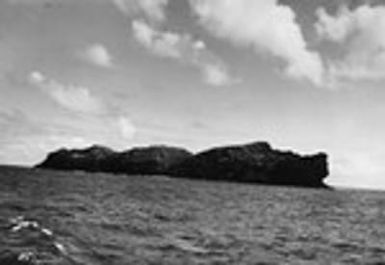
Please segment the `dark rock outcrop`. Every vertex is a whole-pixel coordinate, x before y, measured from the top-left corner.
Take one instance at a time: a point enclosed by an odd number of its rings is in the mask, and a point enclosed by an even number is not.
[[[58,169],[67,170],[82,170],[91,172],[95,172],[104,171],[106,167],[106,164],[115,153],[112,149],[103,146],[95,145],[85,149],[61,149],[57,151],[50,153],[47,157],[41,164],[37,165],[37,167],[42,168]]]
[[[176,165],[170,169],[170,174],[176,176],[198,179],[202,179],[223,180],[241,182],[251,182],[275,185],[288,185],[312,187],[324,187],[323,179],[328,175],[327,155],[323,153],[310,156],[303,156],[290,152],[285,152],[274,150],[267,142],[257,142],[251,144],[235,146],[214,148],[210,150],[199,153],[192,157]]]
[[[267,142],[256,142],[249,144],[214,148],[194,155],[185,149],[165,146],[155,146],[136,148],[122,152],[115,152],[107,147],[95,146],[81,150],[73,150],[61,149],[48,155],[46,160],[36,167],[44,168],[70,170],[82,170],[92,172],[103,172],[152,175],[159,174],[169,175],[173,177],[179,177],[197,179],[220,180],[257,183],[273,185],[286,185],[310,187],[326,187],[323,181],[328,175],[327,155],[323,152],[314,155],[304,156],[288,151],[275,150]]]
[[[49,154],[45,161],[44,161],[36,167],[43,168],[70,170],[82,170],[90,172],[106,172],[132,174],[167,174],[169,168],[175,164],[193,155],[186,150],[179,148],[163,146],[156,146],[137,148],[122,152],[116,152],[111,149],[101,146],[96,145],[85,149],[61,149],[55,152]]]
[[[193,156],[193,154],[184,149],[180,148],[163,146],[152,146],[148,147],[134,148],[133,149],[110,156],[106,164],[105,171],[108,172],[118,173],[135,174],[168,174],[169,168]]]

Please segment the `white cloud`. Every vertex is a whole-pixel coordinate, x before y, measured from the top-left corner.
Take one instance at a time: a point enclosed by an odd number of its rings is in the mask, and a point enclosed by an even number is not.
[[[132,26],[134,37],[138,42],[144,46],[153,53],[159,56],[166,57],[177,58],[181,57],[181,45],[188,43],[190,40],[188,36],[182,36],[178,34],[170,32],[163,32],[155,30],[151,26],[144,22],[140,21],[133,21]]]
[[[332,156],[330,165],[334,178],[333,184],[337,185],[366,188],[384,188],[384,178],[385,170],[383,163],[385,156],[383,151],[373,150],[350,150],[347,152],[342,154],[337,152]]]
[[[166,20],[165,9],[168,3],[168,0],[113,0],[113,1],[120,11],[127,15],[131,16],[142,15],[146,16],[149,20],[159,22]]]
[[[45,82],[46,78],[45,77],[42,73],[35,71],[31,73],[30,74],[29,78],[32,83],[39,84]]]
[[[86,49],[86,50],[84,54],[84,58],[91,63],[92,63],[98,66],[105,67],[112,67],[112,58],[110,54],[106,48],[101,44],[96,43],[91,45]]]
[[[335,16],[330,15],[323,9],[319,9],[317,13],[319,21],[316,24],[316,29],[320,37],[325,40],[336,43],[345,52],[341,59],[331,58],[329,64],[329,71],[330,77],[334,82],[353,81],[362,81],[381,80],[385,79],[385,6],[373,6],[363,5],[354,10],[350,10],[343,6]]]
[[[202,50],[206,49],[206,45],[203,41],[199,40],[197,42],[196,40],[193,44],[194,49],[198,50]]]
[[[29,79],[30,83],[40,88],[43,92],[47,94],[56,102],[63,107],[74,112],[78,112],[90,114],[95,114],[94,118],[95,120],[94,125],[100,126],[102,124],[110,128],[114,128],[118,138],[129,139],[133,137],[136,132],[136,128],[127,115],[125,115],[108,105],[104,102],[92,95],[90,90],[84,87],[71,85],[65,85],[47,77],[39,71],[30,72]],[[112,132],[109,128],[107,134],[111,135]],[[90,117],[88,115],[86,120],[91,121]],[[97,129],[101,134],[101,128]]]
[[[134,124],[132,123],[130,119],[124,116],[120,116],[118,119],[118,126],[120,130],[121,136],[126,139],[132,139],[134,136],[136,132],[136,128]]]
[[[61,106],[72,111],[91,113],[99,113],[103,111],[104,107],[102,103],[96,98],[92,96],[88,88],[79,86],[69,85],[65,85],[55,80],[47,78],[45,75],[40,72],[37,71],[30,73],[29,79],[32,84],[38,86],[42,91],[46,93]]]
[[[233,79],[229,74],[225,65],[211,52],[207,48],[205,43],[201,40],[194,40],[190,34],[180,34],[175,32],[158,30],[152,27],[148,24],[142,21],[134,20],[132,24],[133,35],[135,39],[151,53],[160,57],[175,59],[186,64],[191,65],[199,69],[202,73],[207,84],[217,86],[229,85],[233,83]]]
[[[258,53],[265,52],[282,59],[286,64],[285,72],[287,75],[297,79],[307,79],[320,86],[323,75],[323,65],[320,56],[315,52],[309,50],[302,34],[300,26],[295,22],[295,15],[293,11],[290,7],[278,4],[277,0],[254,1],[248,0],[190,0],[190,4],[194,12],[199,18],[201,25],[218,37],[231,41],[234,45],[241,46],[252,46]]]
[[[333,17],[328,14],[324,8],[318,9],[316,13],[319,20],[315,25],[316,30],[319,36],[326,39],[331,40],[335,42],[342,42],[348,35],[352,33],[353,27],[354,22],[349,10],[347,7],[342,7],[339,12],[338,17]]]
[[[0,163],[23,164],[35,164],[42,160],[48,152],[64,146],[70,148],[81,148],[96,143],[113,147],[114,148],[121,148],[127,145],[128,140],[132,139],[136,132],[136,128],[127,114],[112,106],[108,105],[108,101],[97,98],[87,88],[70,85],[65,85],[56,81],[39,71],[33,71],[28,76],[28,82],[48,96],[61,107],[71,111],[64,111],[66,112],[46,109],[47,119],[35,119],[35,115],[31,115],[22,108],[12,109],[0,111]],[[80,113],[83,115],[72,115]]]
[[[221,65],[213,64],[209,64],[205,65],[202,65],[202,66],[201,70],[204,76],[206,83],[213,86],[224,86],[228,84],[231,84],[235,82],[228,74],[226,70],[221,67]]]

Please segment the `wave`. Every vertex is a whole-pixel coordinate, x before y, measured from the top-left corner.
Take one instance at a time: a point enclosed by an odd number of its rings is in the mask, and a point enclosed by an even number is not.
[[[66,260],[69,261],[68,254],[66,248],[62,243],[58,241],[56,236],[52,230],[44,226],[35,220],[26,218],[23,216],[19,216],[9,219],[7,224],[2,226],[2,235],[7,247],[0,252],[0,264],[18,265],[53,264],[62,263]],[[67,264],[76,264],[73,262],[64,262]]]

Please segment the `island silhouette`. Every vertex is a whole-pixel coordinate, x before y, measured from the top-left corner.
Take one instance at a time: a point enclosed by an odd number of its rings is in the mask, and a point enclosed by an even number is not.
[[[256,183],[270,185],[280,185],[319,188],[328,188],[324,181],[329,174],[327,158],[327,154],[322,152],[311,155],[303,155],[290,151],[282,151],[272,148],[268,142],[254,142],[249,144],[224,146],[212,148],[195,154],[183,148],[163,145],[158,145],[143,147],[136,147],[120,152],[115,151],[110,148],[99,145],[94,145],[84,149],[59,149],[48,154],[45,160],[35,167],[40,168],[62,170],[82,170],[88,172],[100,172],[133,175],[166,175],[177,178],[183,178],[227,181],[236,182]]]

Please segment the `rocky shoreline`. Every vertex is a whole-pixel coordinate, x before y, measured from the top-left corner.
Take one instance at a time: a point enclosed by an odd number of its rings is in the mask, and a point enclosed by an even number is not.
[[[187,150],[179,147],[161,146],[138,147],[122,152],[117,152],[107,147],[96,145],[83,149],[62,149],[49,153],[46,159],[35,167],[62,170],[83,170],[89,172],[121,173],[131,175],[167,175],[174,177],[197,179],[220,180],[238,182],[257,183],[269,185],[281,185],[320,188],[328,188],[324,181],[329,173],[326,153],[319,153],[312,155],[300,155],[291,151],[282,151],[274,149],[266,142],[255,142],[250,144],[226,146],[214,148],[194,154]]]

